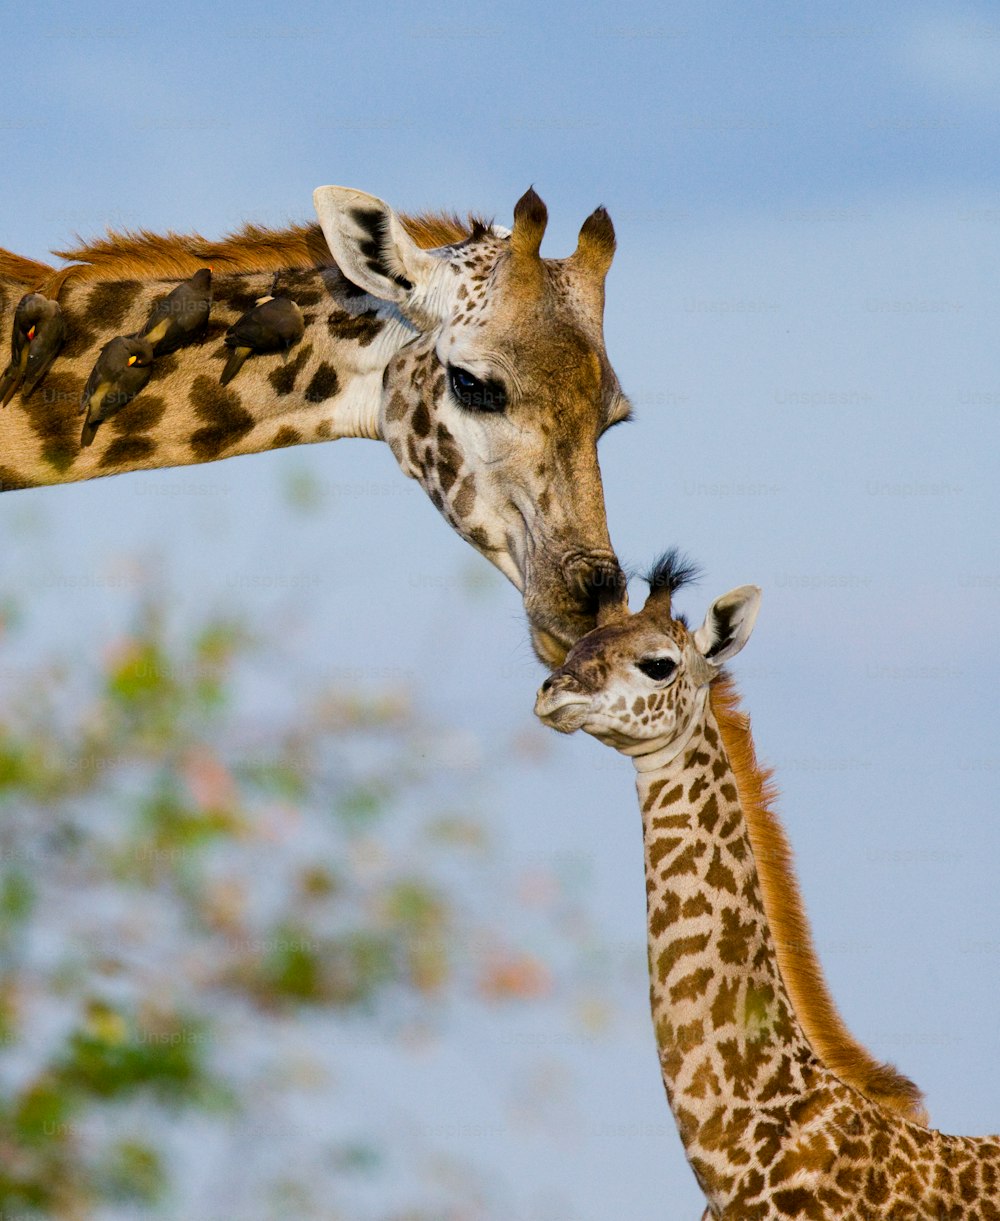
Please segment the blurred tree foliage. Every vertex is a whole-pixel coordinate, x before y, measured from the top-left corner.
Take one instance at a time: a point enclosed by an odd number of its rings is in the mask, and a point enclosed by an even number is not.
[[[131,632],[76,663],[48,666],[7,683],[0,718],[0,1209],[2,1218],[172,1215],[182,1158],[163,1136],[188,1122],[227,1124],[253,1105],[254,1079],[241,1068],[247,1030],[267,1045],[296,1023],[382,1023],[388,1040],[444,1019],[450,1003],[536,1003],[552,996],[575,922],[565,911],[551,917],[552,959],[520,948],[503,919],[501,890],[489,838],[472,805],[469,774],[443,775],[438,746],[450,733],[414,710],[404,690],[300,691],[292,715],[275,714],[261,693],[270,642],[236,621],[213,620],[184,636],[167,623],[164,599],[151,597],[138,608]],[[341,1216],[328,1193],[319,1212],[301,1182],[294,1175],[273,1185],[273,1216]],[[379,1149],[347,1142],[330,1150],[325,1164],[334,1187],[339,1176],[379,1173]],[[0,647],[14,657],[18,616],[9,602],[0,621]],[[454,1217],[480,1216],[468,1201]]]

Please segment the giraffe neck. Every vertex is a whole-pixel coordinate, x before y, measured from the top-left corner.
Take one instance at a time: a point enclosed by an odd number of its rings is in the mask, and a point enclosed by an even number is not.
[[[277,291],[299,303],[307,324],[303,339],[286,355],[253,355],[228,387],[218,383],[229,350],[222,341],[228,327],[273,286],[275,272],[217,275],[206,340],[157,359],[148,386],[99,430],[92,446],[80,448],[80,393],[103,345],[116,335],[136,333],[144,326],[154,301],[172,289],[178,281],[67,281],[58,296],[69,328],[66,342],[51,371],[26,401],[18,394],[0,413],[0,490],[72,482],[129,471],[203,463],[230,456],[351,436],[381,439],[379,412],[383,375],[390,360],[416,334],[392,307],[364,295],[333,269],[280,272]],[[21,288],[9,283],[0,286],[0,344],[6,343]]]
[[[786,990],[765,911],[750,830],[716,712],[709,702],[680,752],[662,751],[657,766],[636,769],[644,832],[652,1009],[664,1083],[690,1165],[709,1203],[706,1216],[754,1221],[788,1217],[870,1221],[875,1218],[1000,1216],[996,1209],[1000,1179],[1000,1139],[947,1136],[875,1103],[816,1058]]]
[[[782,979],[765,913],[756,865],[733,774],[713,712],[707,703],[692,735],[677,753],[662,752],[654,767],[650,756],[635,760],[644,832],[651,1004],[665,1087],[689,1160],[709,1200],[721,1208],[737,1167],[746,1161],[744,1141],[755,1117],[803,1097],[825,1073],[802,1031]]]

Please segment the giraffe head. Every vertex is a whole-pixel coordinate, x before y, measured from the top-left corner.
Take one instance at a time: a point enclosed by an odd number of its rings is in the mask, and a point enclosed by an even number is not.
[[[320,187],[313,196],[325,238],[343,275],[353,284],[393,308],[409,339],[387,365],[376,424],[406,474],[418,480],[445,518],[522,591],[537,653],[549,665],[559,665],[569,646],[594,626],[599,591],[624,584],[608,533],[596,445],[603,431],[628,417],[630,409],[606,355],[603,337],[604,282],[615,248],[614,229],[602,207],[584,222],[574,254],[562,260],[542,259],[539,249],[547,220],[546,206],[531,189],[515,205],[513,230],[477,225],[465,242],[428,250],[415,243],[397,214],[379,199],[345,188]]]
[[[650,593],[642,610],[632,615],[621,601],[605,600],[598,612],[598,627],[572,647],[563,665],[549,676],[539,690],[534,711],[545,723],[565,734],[581,729],[632,757],[653,754],[684,740],[704,705],[704,693],[727,661],[742,649],[752,630],[759,607],[761,589],[744,585],[720,597],[710,606],[703,624],[693,632],[671,609],[672,593],[696,574],[694,568],[669,551],[649,574]]]

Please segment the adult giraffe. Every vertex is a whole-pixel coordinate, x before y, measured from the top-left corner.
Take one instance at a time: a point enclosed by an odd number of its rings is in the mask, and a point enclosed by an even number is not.
[[[613,226],[603,207],[586,219],[572,256],[557,261],[539,256],[548,211],[530,188],[515,206],[513,230],[447,216],[404,217],[371,195],[340,187],[320,187],[313,196],[320,223],[277,231],[251,226],[217,243],[193,236],[124,233],[58,254],[74,262],[61,270],[0,250],[0,304],[3,341],[10,334],[17,302],[30,290],[59,301],[67,336],[53,367],[30,394],[17,394],[0,413],[0,490],[77,481],[135,470],[190,464],[309,442],[356,436],[387,441],[405,474],[418,480],[445,518],[522,591],[535,648],[542,661],[558,666],[570,645],[594,624],[595,590],[622,580],[608,534],[596,446],[600,434],[630,413],[606,354],[603,337],[604,281],[616,247]],[[83,388],[102,348],[112,337],[139,332],[170,289],[208,264],[213,270],[213,304],[205,341],[157,358],[146,387],[81,447],[79,408]],[[292,299],[304,314],[305,334],[291,353],[254,356],[232,385],[220,385],[220,373],[232,351],[221,340],[228,327],[269,292]]]

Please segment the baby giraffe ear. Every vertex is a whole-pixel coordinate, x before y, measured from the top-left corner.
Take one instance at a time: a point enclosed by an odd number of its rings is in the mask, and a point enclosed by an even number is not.
[[[440,260],[419,247],[407,233],[398,215],[383,201],[374,196],[352,189],[334,186],[321,186],[313,191],[313,201],[325,239],[339,268],[350,281],[377,298],[395,303],[405,314],[409,305],[426,306],[426,293],[434,272],[440,267]]]
[[[694,632],[693,639],[696,648],[704,657],[715,665],[720,665],[734,656],[743,648],[751,633],[760,607],[761,589],[753,585],[744,585],[721,596],[710,606],[703,625]]]

